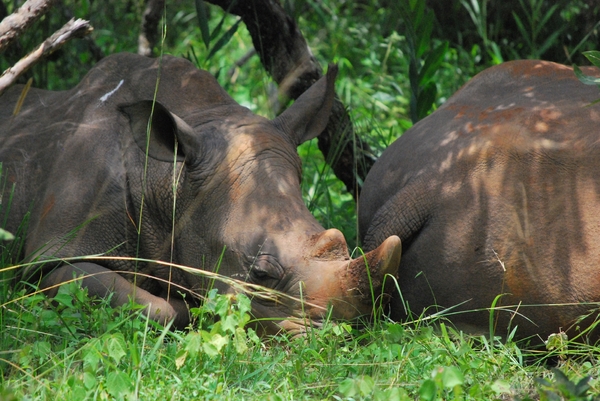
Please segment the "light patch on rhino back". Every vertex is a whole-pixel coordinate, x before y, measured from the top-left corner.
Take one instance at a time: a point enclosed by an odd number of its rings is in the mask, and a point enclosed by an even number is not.
[[[113,94],[117,92],[124,82],[123,78],[114,89],[105,94],[100,98],[100,102],[104,103],[105,102],[109,99],[108,98],[112,96]]]

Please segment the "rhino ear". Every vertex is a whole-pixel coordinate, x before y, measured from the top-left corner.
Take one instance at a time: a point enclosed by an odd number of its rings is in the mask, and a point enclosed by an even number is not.
[[[173,162],[175,155],[176,143],[177,149],[176,161],[183,161],[186,155],[191,148],[189,145],[193,140],[193,129],[180,118],[173,114],[164,106],[158,102],[148,100],[144,100],[129,104],[119,106],[120,111],[124,113],[128,118],[135,142],[145,152],[148,148],[148,155],[153,158],[162,161]]]
[[[292,106],[287,109],[273,121],[274,125],[291,137],[295,144],[299,145],[319,135],[324,130],[328,123],[335,94],[334,82],[339,68],[335,65],[329,65],[327,74],[315,83],[296,100]]]

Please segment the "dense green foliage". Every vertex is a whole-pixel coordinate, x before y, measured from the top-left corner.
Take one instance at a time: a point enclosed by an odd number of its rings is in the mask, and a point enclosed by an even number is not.
[[[235,298],[210,295],[203,307],[193,311],[198,318],[189,332],[170,331],[138,316],[135,307],[114,310],[104,301],[92,301],[75,285],[65,286],[53,302],[11,284],[14,271],[8,249],[4,249],[0,267],[0,400],[33,399],[290,399],[473,400],[492,399],[591,400],[600,390],[599,350],[595,347],[565,343],[560,335],[555,338],[550,352],[529,351],[527,345],[454,331],[443,318],[416,318],[414,322],[394,323],[382,316],[360,330],[345,324],[328,324],[302,338],[279,337],[267,343],[259,341],[248,324],[248,300],[242,295]],[[341,67],[336,90],[349,110],[357,131],[378,154],[416,120],[442,103],[474,74],[494,63],[518,57],[541,57],[561,62],[584,63],[578,54],[598,43],[599,4],[590,0],[561,1],[521,0],[490,2],[483,0],[458,0],[424,3],[414,0],[364,1],[282,0],[296,19],[317,58],[324,65],[333,61]],[[213,32],[207,48],[193,2],[173,1],[167,3],[159,51],[186,57],[211,72],[237,101],[264,116],[273,117],[279,109],[275,87],[255,55],[241,66],[234,66],[253,46],[242,23],[227,42],[219,41],[238,21],[210,5],[208,31]],[[95,30],[90,40],[72,41],[51,60],[36,67],[30,74],[39,88],[62,89],[74,86],[95,62],[94,49],[106,54],[122,51],[136,51],[141,12],[145,6],[142,0],[115,1],[67,0],[62,2],[15,46],[0,57],[0,68],[5,68],[64,23],[72,15],[90,19]],[[299,149],[304,163],[303,193],[308,206],[324,226],[341,228],[352,247],[358,243],[354,201],[330,171],[313,140]]]

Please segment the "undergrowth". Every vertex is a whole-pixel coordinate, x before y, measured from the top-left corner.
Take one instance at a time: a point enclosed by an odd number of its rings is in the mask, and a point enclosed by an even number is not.
[[[442,320],[432,323],[418,320],[409,324],[394,323],[383,318],[365,328],[358,329],[346,323],[325,322],[323,328],[310,330],[305,337],[291,338],[282,335],[261,341],[252,330],[245,327],[250,318],[250,300],[245,296],[219,295],[212,291],[203,306],[192,311],[196,319],[195,327],[185,332],[170,330],[144,318],[137,307],[131,305],[114,309],[104,300],[92,300],[75,282],[62,287],[52,303],[41,294],[19,298],[21,292],[10,295],[15,301],[1,306],[2,328],[0,335],[0,399],[234,399],[435,400],[533,400],[592,400],[600,391],[598,349],[588,346],[570,344],[569,351],[537,355],[520,344],[464,334]]]

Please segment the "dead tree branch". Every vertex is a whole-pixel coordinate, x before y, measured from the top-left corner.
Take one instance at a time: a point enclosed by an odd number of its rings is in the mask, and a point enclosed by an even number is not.
[[[50,7],[54,4],[56,0],[28,0],[15,12],[3,19],[0,23],[0,50],[6,47],[34,22],[47,12]]]
[[[9,86],[21,75],[44,57],[49,55],[64,45],[69,40],[75,37],[82,37],[89,34],[93,29],[88,21],[79,19],[77,20],[72,19],[50,37],[43,42],[38,48],[20,60],[12,67],[6,70],[0,77],[0,94]]]

